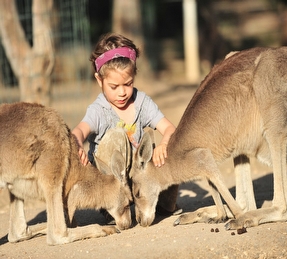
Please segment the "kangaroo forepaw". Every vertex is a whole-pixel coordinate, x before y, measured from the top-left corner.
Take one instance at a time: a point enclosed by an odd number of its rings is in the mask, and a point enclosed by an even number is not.
[[[187,214],[183,214],[176,219],[173,224],[173,226],[188,224],[191,224],[197,222],[195,218],[194,218],[192,213],[185,213]]]
[[[222,217],[214,216],[214,214],[210,214],[205,212],[197,211],[193,212],[183,214],[174,221],[173,226],[188,224],[199,223],[207,223],[212,224],[223,223],[227,221],[229,219],[226,217]]]
[[[183,214],[176,219],[173,224],[174,226],[181,225],[189,224],[200,223],[209,223],[207,222],[211,219],[207,217],[206,217],[201,213],[193,212],[189,212],[191,213],[187,213]]]
[[[114,226],[104,226],[102,229],[106,234],[107,235],[115,234],[120,233],[120,230]]]

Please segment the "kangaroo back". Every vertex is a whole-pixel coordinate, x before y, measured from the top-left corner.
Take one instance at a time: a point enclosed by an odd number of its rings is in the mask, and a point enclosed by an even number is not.
[[[0,107],[0,136],[1,140],[0,149],[0,172],[2,180],[8,183],[12,183],[17,178],[29,179],[38,178],[39,185],[44,185],[39,171],[49,179],[51,186],[58,181],[62,182],[69,168],[70,151],[69,130],[63,120],[53,109],[42,106],[38,104],[22,103],[15,104],[2,104]],[[32,189],[27,190],[23,187],[23,195],[39,197],[36,189],[34,194]]]

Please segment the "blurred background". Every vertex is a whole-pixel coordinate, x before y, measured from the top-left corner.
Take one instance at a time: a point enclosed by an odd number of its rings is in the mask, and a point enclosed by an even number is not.
[[[259,46],[277,47],[287,44],[287,0],[144,0],[0,0],[0,36],[1,40],[0,51],[0,103],[20,101],[37,102],[54,107],[61,113],[69,126],[74,127],[83,117],[87,106],[95,99],[100,90],[96,83],[89,58],[93,48],[101,34],[113,31],[132,39],[142,52],[138,61],[139,71],[136,81],[136,87],[152,96],[164,95],[169,90],[178,88],[195,89],[210,70],[214,64],[221,61],[229,52]]]

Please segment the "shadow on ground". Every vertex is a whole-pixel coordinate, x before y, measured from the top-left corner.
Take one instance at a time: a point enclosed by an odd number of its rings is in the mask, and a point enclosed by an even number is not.
[[[183,208],[183,212],[191,212],[203,207],[206,206],[214,205],[213,198],[209,195],[207,190],[203,188],[196,182],[190,182],[181,185],[179,191],[178,204]],[[273,175],[274,174],[270,173],[253,181],[255,196],[258,208],[262,207],[263,203],[266,201],[271,201],[273,197]],[[105,225],[105,220],[99,211],[91,210],[76,210],[75,216],[79,226],[83,226],[93,224]],[[28,225],[32,225],[41,223],[47,221],[46,210],[44,210],[39,213],[32,219],[28,223]],[[7,235],[0,238],[0,246],[5,244],[8,242]],[[165,218],[161,216],[156,216],[153,226],[157,224]],[[134,205],[132,208],[133,226],[137,225],[135,218]],[[229,189],[232,195],[235,196],[235,186]],[[195,196],[185,195],[181,196],[181,193],[187,193],[192,192]]]

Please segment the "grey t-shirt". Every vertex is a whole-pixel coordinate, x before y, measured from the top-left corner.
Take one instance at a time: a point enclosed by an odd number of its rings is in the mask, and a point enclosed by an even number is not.
[[[125,124],[123,120],[122,121],[101,92],[93,103],[88,106],[86,113],[82,121],[87,123],[90,127],[91,133],[88,137],[88,140],[90,145],[88,155],[89,160],[92,162],[94,158],[93,157],[93,153],[96,153],[98,146],[102,138],[108,129],[118,127],[124,128],[133,147],[136,148],[142,137],[144,132],[144,128],[149,127],[155,129],[157,124],[164,116],[152,99],[143,92],[139,91],[134,87],[133,95],[136,113],[133,123],[129,124]]]

